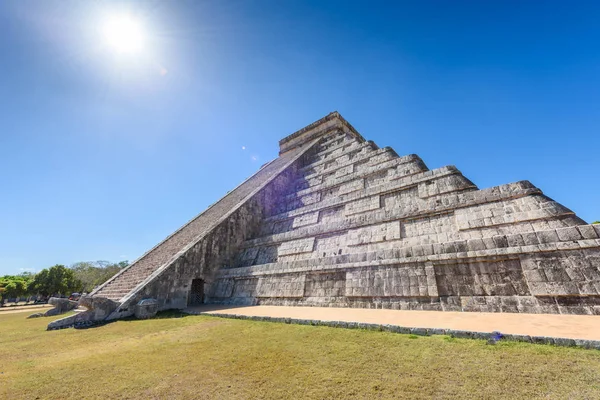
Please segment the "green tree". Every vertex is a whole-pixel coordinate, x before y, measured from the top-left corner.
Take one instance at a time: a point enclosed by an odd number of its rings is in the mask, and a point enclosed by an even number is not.
[[[73,271],[63,265],[56,265],[48,269],[45,269],[35,275],[35,277],[31,284],[30,290],[45,296],[56,295],[60,294],[64,295],[81,290],[82,284],[75,276]]]
[[[14,276],[7,275],[0,278],[0,304],[3,305],[7,298],[15,298],[25,296],[30,294],[29,289],[30,284],[32,280],[32,274],[28,273],[25,273],[20,275]]]
[[[103,283],[109,279],[123,268],[129,265],[128,261],[124,261],[117,263],[112,263],[105,261],[96,261],[94,262],[79,262],[71,265],[70,269],[74,272],[75,276],[82,284],[82,291],[89,293],[97,286]]]
[[[6,288],[10,282],[9,278],[12,278],[8,276],[2,276],[4,277],[0,277],[0,306],[3,306],[7,297],[8,297]]]
[[[593,224],[600,224],[600,221],[595,221],[593,222],[591,223]]]
[[[6,286],[4,286],[4,292],[7,298],[15,298],[23,296],[27,294],[27,282],[21,279],[13,279],[8,282]]]

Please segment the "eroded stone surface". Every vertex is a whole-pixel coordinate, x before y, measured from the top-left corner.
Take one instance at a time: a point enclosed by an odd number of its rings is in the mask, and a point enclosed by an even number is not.
[[[144,319],[153,318],[157,313],[159,305],[157,299],[145,299],[138,303],[135,307],[135,317],[139,319]]]

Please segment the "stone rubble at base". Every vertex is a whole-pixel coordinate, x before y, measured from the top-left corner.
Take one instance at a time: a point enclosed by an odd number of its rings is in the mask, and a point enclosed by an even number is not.
[[[279,141],[281,155],[91,294],[95,298],[106,298],[120,304],[107,318],[114,319],[133,315],[140,300],[156,298],[159,310],[186,308],[199,294],[192,294],[192,279],[204,282],[202,296],[207,303],[325,306],[429,310],[585,314],[600,315],[600,225],[588,225],[567,208],[549,198],[527,180],[480,190],[453,165],[430,170],[417,155],[398,156],[392,148],[381,148],[364,138],[336,112]]]

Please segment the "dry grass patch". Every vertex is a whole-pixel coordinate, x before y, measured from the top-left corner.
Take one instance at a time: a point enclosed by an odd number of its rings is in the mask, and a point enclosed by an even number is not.
[[[83,330],[44,331],[49,318],[25,320],[26,313],[0,315],[0,398],[21,399],[63,399],[67,398],[102,399],[157,399],[170,398],[193,399],[275,399],[322,398],[345,399],[351,398],[450,399],[593,399],[600,398],[600,352],[596,351],[508,342],[489,347],[484,341],[449,338],[440,336],[414,338],[392,333],[223,319],[200,316],[177,317],[173,314],[147,321],[120,321],[96,328]]]

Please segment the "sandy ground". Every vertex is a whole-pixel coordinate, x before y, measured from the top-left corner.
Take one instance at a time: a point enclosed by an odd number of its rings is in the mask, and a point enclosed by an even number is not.
[[[0,308],[0,315],[12,313],[27,312],[35,313],[38,312],[42,312],[47,310],[53,306],[49,305],[45,305],[29,305],[9,307],[4,307]]]
[[[321,320],[386,324],[408,327],[450,329],[483,332],[499,331],[506,334],[515,334],[579,339],[600,340],[600,316],[539,314],[495,313],[418,311],[345,308],[297,307],[273,306],[206,306],[192,308],[196,311],[201,311],[209,313],[234,314],[252,316],[263,316]]]

